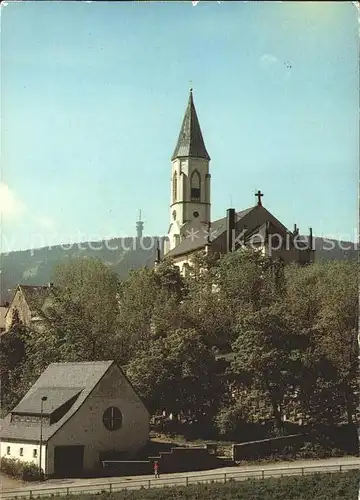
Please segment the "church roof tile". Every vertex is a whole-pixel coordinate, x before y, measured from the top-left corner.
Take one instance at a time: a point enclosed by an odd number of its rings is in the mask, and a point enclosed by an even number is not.
[[[186,237],[174,248],[167,253],[165,257],[175,257],[196,251],[204,248],[208,241],[208,228],[206,224],[199,222],[197,220],[186,223],[182,228],[181,231]],[[210,240],[213,241],[226,231],[226,217],[213,221],[210,228]],[[236,222],[243,218],[253,210],[258,207],[254,206],[236,213]]]
[[[14,422],[11,418],[11,413],[34,413],[36,405],[36,400],[39,409],[42,395],[48,397],[48,400],[44,402],[44,414],[47,414],[61,403],[78,394],[80,395],[66,414],[57,422],[51,425],[44,426],[43,433],[43,438],[45,442],[75,413],[103,377],[114,361],[96,361],[92,362],[56,363],[50,364],[20,402],[16,408],[3,419],[2,424],[1,435],[3,439],[11,439],[27,441],[38,441],[39,427],[31,423],[21,422]]]
[[[188,104],[183,121],[176,147],[172,156],[172,160],[179,157],[190,157],[203,158],[210,161],[210,157],[206,149],[202,134],[193,100],[192,90],[191,88]]]

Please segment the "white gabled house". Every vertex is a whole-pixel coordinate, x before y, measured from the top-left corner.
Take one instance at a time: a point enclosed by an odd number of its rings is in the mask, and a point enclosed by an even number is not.
[[[1,457],[14,458],[40,465],[40,454],[42,471],[47,475],[64,477],[80,476],[97,468],[108,453],[120,453],[124,459],[133,458],[139,450],[145,446],[149,439],[149,414],[142,401],[122,370],[113,360],[99,362],[65,363],[53,363],[47,368],[21,401],[5,418],[1,423],[1,434],[0,453]],[[43,446],[40,453],[40,441]]]

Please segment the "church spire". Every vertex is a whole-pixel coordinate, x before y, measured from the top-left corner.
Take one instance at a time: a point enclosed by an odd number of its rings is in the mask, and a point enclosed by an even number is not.
[[[210,157],[206,149],[199,123],[193,100],[193,89],[191,88],[187,107],[178,139],[174,152],[171,159],[173,160],[179,157],[187,157],[202,158],[209,161]]]

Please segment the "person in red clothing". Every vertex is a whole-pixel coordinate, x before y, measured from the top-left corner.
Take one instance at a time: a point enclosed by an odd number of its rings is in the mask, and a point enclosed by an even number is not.
[[[159,472],[159,465],[157,461],[155,461],[154,464],[154,474],[155,478],[159,478],[160,477]]]

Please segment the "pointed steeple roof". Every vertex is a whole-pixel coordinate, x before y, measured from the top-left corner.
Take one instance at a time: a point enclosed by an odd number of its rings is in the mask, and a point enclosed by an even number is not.
[[[210,161],[210,157],[206,149],[203,138],[198,119],[193,100],[192,88],[190,90],[189,101],[183,121],[177,144],[171,159],[173,160],[178,157],[190,157],[203,158]]]

